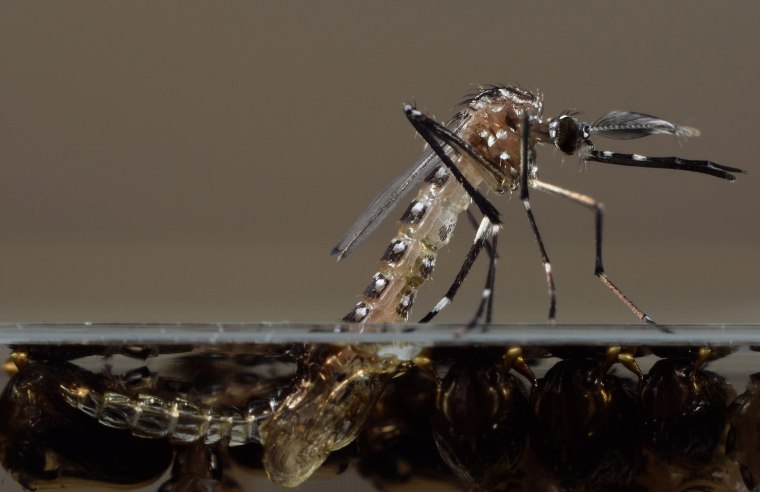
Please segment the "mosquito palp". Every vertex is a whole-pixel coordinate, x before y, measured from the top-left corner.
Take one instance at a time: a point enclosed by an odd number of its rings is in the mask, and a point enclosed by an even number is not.
[[[711,161],[701,160],[689,160],[676,157],[651,157],[635,154],[628,154],[606,151],[601,151],[591,148],[586,148],[581,151],[581,156],[584,160],[589,161],[635,167],[643,167],[682,170],[706,174],[730,181],[737,179],[732,173],[744,173],[745,171],[737,168],[721,165]]]

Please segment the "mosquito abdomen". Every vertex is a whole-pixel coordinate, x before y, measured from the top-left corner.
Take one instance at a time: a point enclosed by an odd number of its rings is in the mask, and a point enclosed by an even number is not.
[[[347,322],[360,323],[386,323],[407,321],[418,288],[429,279],[434,268],[438,251],[449,243],[459,215],[470,205],[471,200],[460,184],[454,180],[444,166],[440,166],[427,177],[424,185],[401,217],[399,231],[387,248],[380,261],[380,268],[362,294],[362,300],[342,319]],[[477,185],[482,179],[463,161],[459,163],[473,185]]]

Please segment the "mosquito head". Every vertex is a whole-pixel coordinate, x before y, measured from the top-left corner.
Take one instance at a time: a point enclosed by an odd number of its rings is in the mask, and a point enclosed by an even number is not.
[[[549,123],[549,137],[558,149],[567,154],[575,154],[583,143],[587,142],[591,132],[590,126],[586,122],[581,122],[571,114],[567,113],[563,113]]]

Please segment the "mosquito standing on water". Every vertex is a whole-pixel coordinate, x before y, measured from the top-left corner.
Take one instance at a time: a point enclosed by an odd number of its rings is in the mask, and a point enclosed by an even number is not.
[[[556,292],[551,264],[530,205],[530,189],[556,195],[592,210],[595,214],[596,248],[595,274],[642,322],[655,323],[606,276],[602,260],[602,206],[596,199],[538,180],[535,150],[537,144],[549,144],[586,162],[693,171],[732,181],[741,170],[707,161],[687,160],[674,157],[654,157],[597,150],[590,139],[595,136],[617,139],[633,139],[661,133],[681,138],[699,135],[697,130],[641,113],[613,111],[591,124],[580,121],[575,113],[568,111],[548,120],[542,118],[543,102],[541,94],[510,86],[489,87],[466,100],[456,116],[443,126],[408,104],[403,111],[429,147],[420,160],[379,194],[332,251],[340,260],[352,252],[384,219],[407,192],[421,184],[419,192],[401,218],[399,231],[381,258],[380,268],[363,292],[361,301],[343,318],[349,331],[363,331],[366,324],[406,322],[418,288],[426,282],[435,267],[437,252],[448,243],[460,214],[474,203],[482,215],[475,237],[457,276],[440,302],[421,320],[426,323],[451,302],[481,251],[487,248],[490,260],[483,297],[469,328],[485,316],[485,323],[491,323],[498,234],[502,226],[498,210],[479,190],[480,186],[501,193],[518,191],[534,235],[544,267],[550,300],[549,319],[553,321],[556,315]],[[265,449],[264,466],[271,480],[281,485],[295,486],[307,479],[331,452],[349,444],[358,434],[389,379],[408,368],[421,349],[396,345],[361,344],[327,348],[314,346],[306,356],[293,391],[281,401],[260,428]],[[518,352],[514,358],[505,356],[505,366],[528,369]]]

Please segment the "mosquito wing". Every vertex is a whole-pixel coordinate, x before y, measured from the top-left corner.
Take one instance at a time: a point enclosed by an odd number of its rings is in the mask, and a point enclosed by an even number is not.
[[[398,177],[376,196],[369,206],[356,220],[333,249],[330,255],[337,255],[339,261],[347,256],[374,231],[405,195],[418,184],[434,169],[440,164],[440,160],[432,150],[428,150],[415,165]]]

